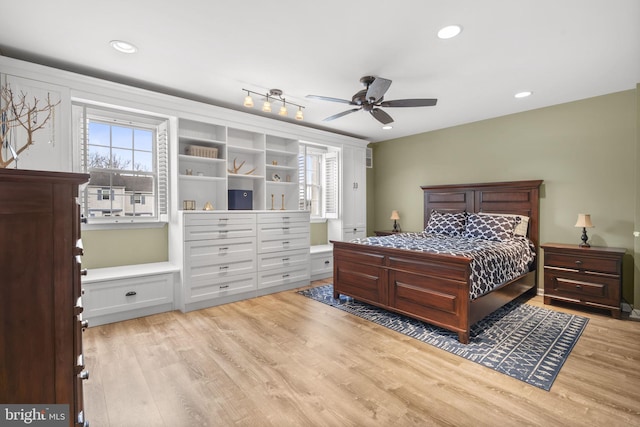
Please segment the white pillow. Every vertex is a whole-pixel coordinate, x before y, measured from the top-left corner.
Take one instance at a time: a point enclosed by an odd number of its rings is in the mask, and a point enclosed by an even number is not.
[[[503,216],[510,217],[520,217],[521,219],[520,223],[517,224],[513,234],[515,235],[527,237],[528,229],[529,217],[521,215],[513,214],[509,214],[489,213],[481,212],[478,214],[483,215]]]

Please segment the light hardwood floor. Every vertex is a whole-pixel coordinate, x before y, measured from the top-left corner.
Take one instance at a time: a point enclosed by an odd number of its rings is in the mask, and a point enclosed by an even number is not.
[[[558,307],[553,309],[581,314],[591,319],[549,392],[537,388],[362,319],[289,291],[184,314],[176,311],[118,323],[89,328],[84,335],[85,358],[91,377],[85,384],[85,411],[92,427],[153,426],[436,426],[640,426],[640,322],[613,319],[605,315]],[[542,297],[534,297],[529,303],[542,306]]]

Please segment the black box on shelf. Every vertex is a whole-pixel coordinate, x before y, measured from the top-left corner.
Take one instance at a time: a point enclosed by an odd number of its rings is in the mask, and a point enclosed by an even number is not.
[[[252,190],[228,190],[228,210],[252,210],[253,208]]]

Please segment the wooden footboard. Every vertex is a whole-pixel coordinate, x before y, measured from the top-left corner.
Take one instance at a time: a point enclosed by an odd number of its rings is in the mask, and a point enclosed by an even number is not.
[[[535,272],[531,272],[499,287],[493,291],[474,300],[469,299],[470,258],[438,254],[416,253],[407,250],[363,245],[345,242],[334,242],[334,298],[338,298],[340,294],[347,295],[364,302],[432,324],[457,333],[459,341],[465,344],[469,342],[471,326],[497,309],[535,287]]]
[[[358,300],[439,326],[458,333],[460,342],[467,343],[469,339],[469,293],[470,259],[463,257],[423,253],[414,253],[405,250],[362,245],[344,242],[334,242],[334,298],[342,294],[352,296]]]

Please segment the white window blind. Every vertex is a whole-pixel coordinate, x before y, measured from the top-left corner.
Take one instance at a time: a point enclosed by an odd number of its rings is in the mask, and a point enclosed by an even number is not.
[[[298,163],[299,167],[299,209],[310,210],[312,218],[320,219],[337,218],[339,207],[339,180],[338,155],[337,151],[330,150],[326,147],[308,144],[300,144]]]

